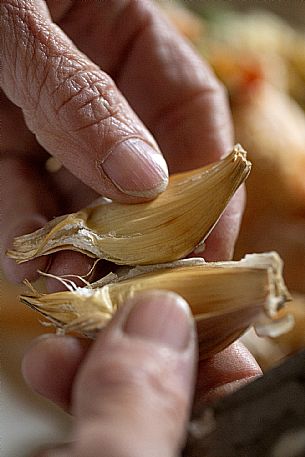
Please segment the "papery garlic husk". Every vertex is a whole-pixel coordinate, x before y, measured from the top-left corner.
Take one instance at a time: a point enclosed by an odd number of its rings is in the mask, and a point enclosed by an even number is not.
[[[265,336],[287,331],[292,327],[293,321],[282,309],[285,301],[289,300],[289,295],[282,278],[282,262],[276,253],[247,255],[242,261],[206,263],[201,259],[188,259],[167,264],[131,269],[120,276],[112,273],[95,283],[83,288],[77,287],[70,281],[59,279],[71,290],[49,294],[41,294],[31,287],[31,294],[21,296],[22,301],[42,314],[62,332],[77,331],[92,337],[107,324],[118,309],[138,292],[155,289],[169,290],[180,294],[189,304],[197,323],[199,345],[201,358],[209,357],[223,349],[237,338],[252,325]]]
[[[218,162],[202,168],[172,176],[167,190],[152,201],[144,203],[128,205],[103,200],[76,213],[56,218],[48,223],[45,227],[33,233],[15,238],[14,249],[6,253],[20,263],[30,260],[42,255],[47,255],[60,250],[75,250],[92,257],[106,259],[117,264],[136,265],[164,263],[179,259],[192,252],[195,247],[207,237],[221,215],[231,197],[250,172],[251,164],[246,159],[246,152],[238,144],[229,156]]]

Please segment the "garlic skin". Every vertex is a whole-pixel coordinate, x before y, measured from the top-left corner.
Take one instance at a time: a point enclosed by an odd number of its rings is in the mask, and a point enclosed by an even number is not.
[[[101,199],[79,212],[54,219],[43,228],[33,233],[15,238],[14,249],[7,253],[19,263],[64,249],[75,250],[97,259],[104,259],[115,262],[117,271],[91,284],[82,278],[87,287],[78,287],[68,278],[56,278],[66,286],[67,291],[48,294],[40,293],[26,281],[31,293],[21,295],[20,300],[40,313],[62,333],[77,332],[93,338],[112,318],[115,313],[129,299],[139,292],[158,289],[176,292],[188,302],[197,324],[200,358],[206,358],[220,351],[237,339],[247,329],[252,326],[265,335],[276,335],[287,330],[293,323],[282,309],[289,296],[282,277],[282,261],[276,253],[252,254],[237,262],[219,262],[207,263],[201,258],[178,260],[194,250],[196,246],[200,247],[216,223],[236,189],[242,184],[250,172],[251,164],[247,161],[245,151],[239,146],[235,146],[232,152],[222,160],[202,168],[172,176],[167,190],[153,201],[130,205],[116,203],[106,199]]]
[[[20,263],[61,250],[76,250],[94,258],[106,259],[117,264],[130,265],[143,265],[170,262],[184,257],[192,252],[194,248],[205,240],[215,225],[233,194],[244,181],[250,172],[251,164],[246,158],[246,152],[238,144],[229,155],[222,160],[199,169],[171,176],[167,190],[152,201],[138,204],[122,204],[103,199],[76,213],[56,218],[48,223],[45,227],[33,233],[15,238],[14,249],[7,252],[8,256]]]
[[[21,295],[21,301],[42,314],[63,333],[75,331],[92,337],[108,323],[119,308],[129,299],[139,292],[158,289],[173,291],[181,295],[189,304],[197,324],[200,358],[206,358],[220,351],[230,344],[252,325],[263,331],[265,335],[288,331],[292,324],[291,318],[284,313],[283,305],[290,297],[282,277],[282,261],[276,253],[250,254],[240,261],[206,263],[202,258],[188,259],[166,264],[134,268],[117,275],[113,273],[92,284],[82,288],[74,285],[72,281],[61,278],[57,278],[67,286],[67,291],[48,294],[41,294],[28,283],[32,293]]]

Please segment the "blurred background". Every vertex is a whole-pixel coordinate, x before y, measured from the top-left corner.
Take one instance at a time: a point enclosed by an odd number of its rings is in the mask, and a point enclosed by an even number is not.
[[[304,29],[305,6],[304,2],[296,0],[290,0],[289,2],[280,0],[278,1],[250,0],[194,0],[184,2],[183,0],[180,3],[197,11],[214,7],[223,8],[228,6],[232,9],[236,9],[242,12],[247,12],[260,9],[267,11],[273,12],[278,15],[283,17],[292,24]]]
[[[202,56],[207,59],[228,90],[234,120],[236,140],[249,152],[249,157],[253,164],[253,170],[247,183],[248,203],[234,257],[238,260],[247,253],[277,250],[285,262],[284,276],[294,300],[288,305],[296,320],[296,325],[293,331],[277,339],[259,339],[251,330],[242,338],[265,371],[281,359],[305,346],[305,112],[305,2],[296,1],[233,1],[207,0],[180,2],[163,0],[159,3],[174,24],[194,45]],[[46,331],[36,314],[18,302],[18,298],[21,288],[10,285],[1,276],[1,345],[2,371],[0,434],[1,438],[1,455],[11,457],[32,455],[40,446],[65,439],[71,425],[70,417],[25,387],[20,372],[20,365],[23,352],[33,338]]]
[[[1,321],[0,344],[1,361],[0,430],[0,455],[4,457],[33,457],[40,448],[66,439],[71,425],[70,417],[52,404],[27,388],[21,375],[21,361],[23,353],[30,344],[33,338],[40,335],[46,331],[51,331],[44,328],[39,321],[39,317],[32,311],[25,308],[17,298],[22,288],[7,283],[2,275],[0,279]]]
[[[251,330],[242,338],[265,371],[284,357],[305,346],[305,111],[305,6],[304,2],[224,1],[194,1],[189,2],[161,2],[162,6],[180,31],[190,40],[204,58],[208,61],[228,91],[235,129],[235,140],[246,149],[253,166],[246,183],[247,193],[247,205],[235,251],[235,259],[238,260],[248,253],[276,250],[284,261],[284,277],[293,299],[288,305],[290,311],[295,317],[296,324],[293,331],[277,339],[260,339]]]

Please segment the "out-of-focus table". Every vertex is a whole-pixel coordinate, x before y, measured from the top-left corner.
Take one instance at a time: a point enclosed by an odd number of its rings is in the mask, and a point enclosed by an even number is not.
[[[67,439],[72,419],[52,404],[31,391],[23,381],[20,368],[22,355],[34,337],[40,335],[44,330],[39,322],[36,314],[18,302],[17,296],[21,289],[10,285],[0,276],[1,332],[0,337],[1,371],[0,409],[0,457],[29,457],[36,454],[37,450],[46,445]]]

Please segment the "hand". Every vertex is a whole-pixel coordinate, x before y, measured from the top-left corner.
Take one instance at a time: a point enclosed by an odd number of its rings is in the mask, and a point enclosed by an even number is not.
[[[187,303],[178,295],[168,292],[156,291],[136,296],[122,307],[106,329],[102,331],[91,347],[72,337],[51,336],[38,339],[25,356],[23,363],[23,373],[29,385],[40,393],[74,414],[75,420],[70,445],[44,452],[38,457],[171,457],[178,456],[184,443],[192,400],[196,360],[194,329]],[[199,374],[200,400],[210,400],[230,392],[260,373],[258,366],[248,352],[236,343],[222,353],[215,356],[201,365]]]
[[[1,217],[2,266],[10,280],[35,279],[37,269],[46,270],[55,275],[71,273],[82,275],[88,272],[91,262],[87,257],[71,252],[58,253],[49,258],[43,257],[19,266],[5,256],[5,252],[15,236],[35,230],[57,215],[78,210],[101,194],[120,201],[133,202],[152,198],[165,189],[167,182],[167,168],[160,151],[162,151],[171,172],[194,168],[218,159],[232,148],[232,130],[225,92],[208,67],[170,25],[153,4],[147,1],[115,0],[102,1],[40,0],[0,0],[0,44],[2,52],[2,89],[0,111],[2,125],[0,178],[4,196],[1,203]],[[241,189],[209,238],[204,256],[208,260],[230,258],[238,230],[244,196]],[[65,166],[54,174],[46,173],[45,162],[50,153]]]
[[[204,165],[223,156],[232,148],[232,127],[224,90],[212,73],[191,48],[171,27],[151,2],[129,0],[85,1],[0,0],[0,44],[2,52],[2,69],[0,114],[2,125],[0,178],[5,197],[1,203],[2,267],[11,280],[34,279],[38,268],[56,275],[71,273],[82,275],[89,270],[88,258],[75,253],[59,253],[48,259],[44,257],[20,266],[5,257],[4,253],[14,237],[37,229],[54,216],[77,210],[101,194],[120,201],[135,202],[154,197],[167,186],[167,169],[160,152],[164,155],[171,173]],[[174,455],[181,448],[192,395],[192,369],[195,357],[193,331],[183,324],[183,308],[171,295],[143,299],[143,307],[127,305],[89,349],[73,337],[51,337],[36,342],[25,358],[23,371],[30,385],[44,395],[71,410],[77,416],[72,448],[56,455],[83,456],[100,455],[103,448],[106,456],[145,455]],[[202,398],[226,391],[260,372],[249,354],[235,345],[199,367]],[[238,231],[243,203],[243,189],[233,200],[210,237],[204,255],[207,260],[230,258]],[[46,173],[44,165],[50,153],[65,166],[55,174]],[[126,313],[132,306],[133,312],[128,319]],[[185,348],[178,347],[185,340]]]

